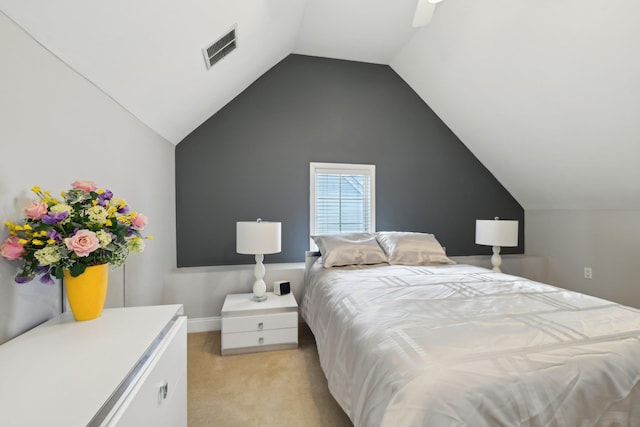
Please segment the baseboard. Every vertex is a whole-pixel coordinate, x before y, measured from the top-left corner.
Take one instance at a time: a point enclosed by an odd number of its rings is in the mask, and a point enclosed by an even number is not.
[[[188,333],[193,333],[215,331],[221,330],[221,317],[217,316],[216,317],[196,318],[188,319],[187,330]]]

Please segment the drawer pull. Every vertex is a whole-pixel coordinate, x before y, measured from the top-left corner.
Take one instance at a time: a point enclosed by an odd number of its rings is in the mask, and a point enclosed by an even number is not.
[[[263,337],[259,337],[259,341],[258,339],[260,345],[264,344],[264,339]]]
[[[261,330],[262,330],[264,326],[263,323],[264,322],[259,322],[258,325],[258,329]]]
[[[159,404],[162,403],[162,400],[166,399],[168,394],[168,382],[164,382],[159,388],[158,395],[158,402]]]

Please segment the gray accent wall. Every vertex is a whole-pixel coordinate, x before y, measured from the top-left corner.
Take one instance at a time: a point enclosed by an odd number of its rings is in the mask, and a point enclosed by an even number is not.
[[[434,233],[449,255],[456,256],[491,253],[490,247],[475,245],[475,219],[499,218],[520,220],[519,248],[503,248],[503,253],[522,253],[524,246],[524,212],[520,205],[424,102],[389,66],[290,54],[177,145],[176,154],[177,263],[179,267],[254,263],[253,256],[235,253],[235,222],[258,219],[282,222],[282,253],[265,255],[265,263],[302,261],[309,244],[309,162],[376,164],[376,230],[417,231]]]

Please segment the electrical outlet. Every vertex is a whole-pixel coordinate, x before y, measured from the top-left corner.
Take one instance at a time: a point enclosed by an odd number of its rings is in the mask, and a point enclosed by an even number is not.
[[[590,267],[585,267],[584,270],[584,278],[587,279],[592,279],[592,268]]]

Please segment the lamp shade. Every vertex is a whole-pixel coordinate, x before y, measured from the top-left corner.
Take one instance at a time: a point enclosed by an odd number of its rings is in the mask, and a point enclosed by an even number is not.
[[[518,245],[518,220],[476,220],[476,236],[475,240],[476,244],[492,246],[509,247],[514,247]]]
[[[281,222],[268,222],[259,220],[248,222],[237,222],[237,228],[236,251],[241,254],[266,254],[277,253],[281,251]]]

